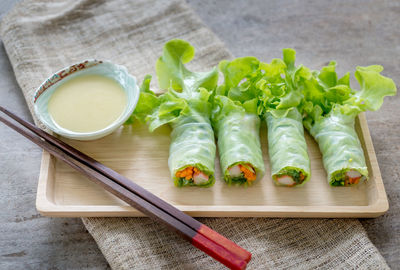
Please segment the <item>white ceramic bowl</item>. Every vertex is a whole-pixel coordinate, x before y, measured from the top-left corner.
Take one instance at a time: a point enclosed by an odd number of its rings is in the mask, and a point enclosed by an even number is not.
[[[44,125],[54,132],[64,137],[79,140],[92,140],[100,138],[109,134],[116,130],[120,126],[130,117],[135,108],[139,98],[140,91],[135,77],[129,74],[126,67],[114,64],[108,61],[87,60],[63,69],[55,73],[44,82],[41,85],[36,91],[34,97],[34,109],[37,116]],[[81,133],[75,132],[62,128],[55,123],[48,112],[48,103],[51,96],[58,87],[67,81],[81,75],[88,75],[91,74],[95,74],[105,76],[113,79],[121,85],[127,96],[127,104],[125,110],[119,118],[110,125],[103,129],[93,132]]]

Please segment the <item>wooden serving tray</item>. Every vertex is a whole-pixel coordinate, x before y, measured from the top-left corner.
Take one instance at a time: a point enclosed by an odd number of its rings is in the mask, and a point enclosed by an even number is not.
[[[221,176],[218,158],[216,158],[216,184],[210,188],[187,187],[183,188],[175,187],[169,173],[167,163],[170,139],[170,127],[163,127],[153,133],[149,133],[147,127],[138,123],[130,127],[123,127],[107,137],[92,142],[83,142],[64,139],[65,141],[134,181],[138,184],[192,216],[201,217],[338,217],[376,217],[388,211],[388,202],[377,161],[364,113],[356,119],[356,129],[363,147],[370,176],[370,180],[355,187],[331,187],[328,183],[318,147],[315,141],[306,132],[306,137],[312,170],[312,178],[303,187],[291,188],[275,186],[271,180],[268,156],[266,127],[264,123],[261,128],[261,138],[266,174],[262,180],[247,188],[226,185]],[[143,216],[139,212],[81,175],[44,151],[42,158],[36,205],[39,212],[45,216],[68,217],[80,217]]]

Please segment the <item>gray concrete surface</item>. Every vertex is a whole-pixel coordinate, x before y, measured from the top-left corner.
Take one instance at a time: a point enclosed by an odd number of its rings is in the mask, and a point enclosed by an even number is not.
[[[280,56],[281,48],[292,47],[298,51],[298,61],[313,68],[319,68],[333,58],[339,62],[339,72],[354,70],[356,65],[382,64],[386,69],[384,74],[391,77],[400,85],[400,2],[395,0],[389,1],[317,1],[228,1],[200,1],[188,0],[190,4],[204,21],[225,43],[235,56],[253,55],[265,60]],[[0,210],[0,269],[108,269],[108,266],[90,235],[86,231],[79,219],[40,217],[35,208],[36,185],[39,170],[41,150],[4,126],[0,124]],[[379,218],[361,220],[371,239],[393,269],[400,269],[400,197],[399,193],[400,177],[400,119],[400,96],[385,101],[383,108],[378,112],[367,114],[371,133],[390,203],[390,212]],[[16,83],[11,67],[3,47],[0,45],[0,104],[12,109],[26,119],[31,120],[23,98]],[[17,0],[1,0],[0,5],[0,17],[10,9]]]

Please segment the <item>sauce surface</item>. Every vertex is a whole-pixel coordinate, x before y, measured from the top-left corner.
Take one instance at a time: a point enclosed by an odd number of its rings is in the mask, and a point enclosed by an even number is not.
[[[124,111],[127,104],[127,97],[121,85],[113,79],[99,75],[83,75],[69,80],[57,88],[51,97],[48,103],[48,111],[50,115],[56,123],[56,124],[65,129],[75,132],[81,133],[98,131],[105,128],[117,120]]]

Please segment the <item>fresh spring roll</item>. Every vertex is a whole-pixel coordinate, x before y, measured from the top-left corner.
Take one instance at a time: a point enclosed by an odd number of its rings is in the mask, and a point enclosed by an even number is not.
[[[219,105],[215,106],[224,106],[221,110],[219,117],[215,117],[214,126],[218,139],[218,145],[221,169],[223,173],[225,181],[229,184],[248,185],[257,180],[262,178],[265,173],[264,161],[263,161],[259,135],[260,123],[260,119],[258,115],[254,113],[247,113],[240,105],[234,104],[234,102],[223,96],[217,97]],[[224,110],[229,112],[223,112]]]
[[[268,141],[272,180],[278,185],[286,186],[290,187],[302,185],[309,180],[311,176],[310,169],[310,161],[308,156],[302,121],[302,102],[303,98],[302,89],[302,85],[304,81],[311,77],[310,71],[303,66],[295,67],[295,51],[292,49],[283,49],[283,60],[279,59],[274,59],[269,63],[262,63],[262,68],[265,72],[263,78],[257,81],[257,85],[262,91],[260,96],[261,104],[261,111],[265,118],[268,130]]]
[[[266,113],[266,119],[268,130],[268,147],[271,166],[271,175],[276,184],[287,186],[298,186],[303,184],[310,179],[310,162],[307,151],[307,145],[304,138],[304,131],[302,121],[302,117],[297,108],[292,108],[285,117],[276,117],[270,113]]]
[[[191,72],[183,65],[194,58],[194,49],[188,42],[181,40],[171,40],[165,44],[162,55],[156,63],[156,72],[160,88],[169,90],[165,93],[157,97],[150,89],[151,76],[147,75],[142,85],[138,104],[132,116],[148,123],[150,132],[165,124],[169,124],[172,129],[168,165],[175,185],[179,187],[186,186],[194,186],[209,187],[215,182],[214,173],[214,164],[216,149],[214,135],[210,120],[212,107],[211,100],[211,95],[217,85],[218,79],[218,72],[216,68],[208,72]]]
[[[217,94],[214,99],[212,118],[213,126],[216,132],[217,137],[221,169],[224,175],[224,179],[228,184],[243,185],[250,185],[255,181],[262,178],[265,173],[264,161],[263,161],[259,135],[260,123],[260,119],[257,113],[258,93],[256,88],[251,84],[250,79],[259,73],[259,61],[253,57],[245,57],[243,58],[238,58],[232,61],[222,61],[219,65],[220,70],[224,75],[224,83],[217,90]]]
[[[360,91],[356,91],[350,88],[349,79],[349,72],[338,81],[335,69],[336,64],[333,60],[329,65],[325,67],[319,72],[315,72],[313,78],[306,83],[305,93],[307,101],[305,108],[306,115],[304,119],[304,124],[318,143],[321,152],[323,157],[323,163],[328,176],[329,183],[333,186],[348,186],[355,185],[364,180],[368,179],[368,172],[362,147],[354,127],[355,122],[355,118],[360,112],[368,110],[375,111],[382,105],[385,96],[392,96],[396,94],[396,86],[392,80],[379,74],[384,69],[380,66],[357,67],[355,76],[361,87]]]
[[[344,115],[337,111],[315,123],[310,130],[311,135],[316,139],[323,155],[323,163],[329,178],[330,184],[334,186],[347,186],[358,183],[359,181],[368,177],[368,170],[365,161],[364,153],[357,135],[354,128],[355,120],[354,116]]]
[[[168,163],[171,175],[174,180],[175,185],[179,187],[186,186],[200,186],[207,187],[213,185],[215,181],[214,174],[214,165],[216,150],[214,139],[214,133],[209,120],[209,116],[193,111],[188,115],[177,120],[171,123],[172,131]]]

